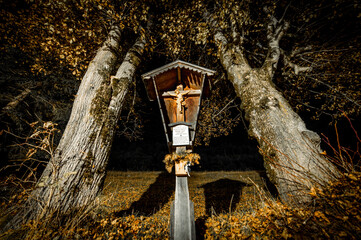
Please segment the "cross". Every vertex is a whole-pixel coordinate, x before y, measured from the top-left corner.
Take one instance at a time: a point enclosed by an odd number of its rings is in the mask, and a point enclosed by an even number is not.
[[[168,91],[163,93],[162,96],[165,97],[174,97],[176,101],[177,108],[176,109],[176,118],[177,122],[181,121],[185,121],[184,116],[184,111],[183,109],[185,105],[184,96],[187,95],[187,96],[194,95],[200,95],[201,91],[199,90],[183,90],[183,85],[181,84],[179,84],[174,91]]]

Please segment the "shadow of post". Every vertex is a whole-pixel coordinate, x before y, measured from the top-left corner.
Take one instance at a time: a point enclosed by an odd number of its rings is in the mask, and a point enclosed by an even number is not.
[[[200,186],[200,188],[204,188],[205,201],[206,209],[206,213],[210,215],[215,212],[216,213],[228,212],[231,210],[235,209],[236,205],[240,202],[240,196],[242,192],[243,187],[249,185],[243,182],[224,178],[210,183],[205,184]]]
[[[161,172],[157,177],[154,183],[150,185],[146,192],[144,192],[138,201],[132,203],[132,205],[126,210],[120,211],[116,213],[116,216],[121,216],[130,215],[134,213],[145,216],[149,216],[159,211],[169,200],[175,190],[175,175],[167,172]]]

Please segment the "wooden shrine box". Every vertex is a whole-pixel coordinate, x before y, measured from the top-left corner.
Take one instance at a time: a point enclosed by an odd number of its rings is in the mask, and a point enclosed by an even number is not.
[[[185,147],[186,151],[191,151],[195,137],[197,121],[202,97],[209,95],[210,82],[209,77],[214,75],[215,71],[182,61],[178,60],[144,74],[142,76],[147,92],[150,101],[157,100],[159,105],[167,142],[170,152],[175,152],[177,147]]]

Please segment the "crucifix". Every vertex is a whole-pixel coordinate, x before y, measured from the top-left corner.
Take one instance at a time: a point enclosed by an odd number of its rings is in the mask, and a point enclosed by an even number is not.
[[[198,90],[183,90],[183,85],[181,84],[179,84],[174,91],[168,91],[163,93],[162,96],[166,98],[167,97],[172,97],[175,99],[176,103],[176,122],[182,122],[186,120],[185,117],[185,113],[184,109],[186,104],[184,97],[185,96],[187,95],[187,97],[190,96],[200,95],[202,91]]]
[[[189,166],[191,163],[187,157],[192,151],[202,96],[206,96],[209,91],[209,77],[214,75],[215,71],[189,63],[178,60],[163,66],[142,75],[143,80],[147,90],[148,96],[151,101],[157,100],[161,115],[166,138],[171,155],[169,161],[164,163],[174,164],[176,179],[174,201],[171,208],[170,227],[170,239],[179,240],[195,240],[196,238],[194,215],[194,207],[192,201],[190,201],[188,187]]]
[[[188,94],[190,91],[191,90],[185,91],[183,90],[183,86],[181,83],[180,86],[179,84],[175,90],[176,91],[169,91],[167,92],[170,96],[175,97],[176,103],[176,122],[185,121],[184,114],[185,101],[183,96]]]

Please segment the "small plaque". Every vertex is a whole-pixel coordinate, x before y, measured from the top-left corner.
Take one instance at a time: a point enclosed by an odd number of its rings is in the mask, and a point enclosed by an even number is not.
[[[184,125],[178,125],[173,128],[173,146],[179,146],[190,145],[189,130],[188,126]]]

